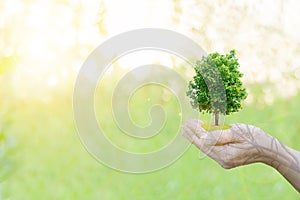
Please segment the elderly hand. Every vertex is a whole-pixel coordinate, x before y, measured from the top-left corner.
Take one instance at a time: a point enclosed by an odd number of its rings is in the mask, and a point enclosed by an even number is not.
[[[218,130],[209,132],[202,128],[202,122],[196,119],[192,119],[186,123],[183,127],[184,130],[183,135],[185,137],[198,148],[207,155],[220,164],[223,168],[228,169],[257,162],[261,162],[271,166],[277,170],[294,186],[296,190],[300,191],[300,152],[287,147],[281,143],[275,138],[267,134],[259,128],[248,124],[231,124],[231,128],[224,130]]]
[[[276,139],[265,133],[261,129],[251,125],[243,124],[231,124],[231,129],[222,130],[218,130],[210,132],[206,131],[202,126],[202,122],[196,119],[193,119],[183,126],[184,131],[183,134],[188,140],[196,146],[204,153],[219,163],[223,167],[227,169],[231,168],[256,162],[263,162],[269,164],[271,164],[267,162],[274,160],[274,157],[277,152],[272,153],[269,147],[280,144]]]

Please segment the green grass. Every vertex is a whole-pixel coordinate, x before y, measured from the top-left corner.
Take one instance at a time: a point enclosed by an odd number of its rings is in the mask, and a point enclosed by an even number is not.
[[[223,130],[230,129],[231,127],[231,126],[227,124],[219,125],[215,125],[207,122],[202,124],[202,128],[203,128],[207,131],[211,132],[212,131],[219,130]]]
[[[10,120],[9,126],[5,129],[7,134],[14,138],[17,143],[14,156],[14,170],[5,182],[4,192],[12,199],[17,200],[50,199],[99,199],[104,200],[149,199],[185,199],[190,200],[197,199],[300,199],[298,194],[283,177],[271,168],[262,164],[255,164],[229,170],[225,170],[212,160],[201,153],[193,146],[176,162],[172,165],[159,171],[152,173],[137,175],[122,173],[111,169],[99,163],[85,150],[78,137],[74,126],[70,100],[58,100],[48,104],[43,104],[38,102],[18,103],[9,113],[6,117]],[[300,125],[298,115],[300,96],[283,101],[278,101],[271,106],[246,105],[242,111],[225,119],[226,123],[233,123],[237,122],[253,124],[260,127],[289,146],[299,150],[300,138]],[[162,145],[155,142],[150,144],[149,150],[157,145]],[[139,148],[132,148],[137,151],[145,146],[142,144]],[[203,116],[203,120],[208,118],[211,116]],[[142,110],[142,106],[137,110]]]

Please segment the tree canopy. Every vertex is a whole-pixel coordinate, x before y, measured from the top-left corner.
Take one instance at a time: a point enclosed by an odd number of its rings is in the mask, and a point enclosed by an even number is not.
[[[215,124],[218,125],[218,119],[220,114],[228,115],[234,112],[238,112],[242,107],[241,102],[247,97],[247,93],[240,79],[243,75],[239,70],[240,65],[236,56],[235,50],[231,50],[228,54],[222,55],[216,52],[202,57],[201,60],[197,61],[195,67],[194,67],[196,75],[193,78],[189,83],[187,94],[191,99],[191,104],[195,109],[199,109],[200,112],[215,113]]]

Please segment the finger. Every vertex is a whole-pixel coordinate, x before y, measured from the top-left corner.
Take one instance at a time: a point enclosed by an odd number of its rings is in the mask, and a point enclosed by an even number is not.
[[[208,133],[199,138],[198,136],[194,134],[193,129],[192,131],[189,127],[185,126],[183,135],[193,144],[205,154],[209,156],[211,156],[211,154],[214,154],[214,149],[218,147],[214,146],[216,142],[216,140],[209,134],[211,133]]]
[[[201,120],[196,119],[193,119],[189,120],[187,124],[188,124],[192,125],[196,127],[196,126],[200,126],[201,127],[203,123]]]
[[[204,153],[207,154],[209,154],[211,148],[215,146],[210,145],[210,143],[207,139],[207,135],[203,135],[203,136],[199,138],[195,133],[194,135],[193,129],[192,131],[189,127],[185,126],[185,131],[183,135],[188,138],[188,140]]]
[[[197,119],[192,119],[191,121],[190,119],[186,125],[188,127],[192,130],[193,130],[194,134],[195,134],[199,137],[200,137],[206,134],[208,132],[203,128],[202,127],[203,122]]]
[[[205,153],[207,154],[208,152],[208,148],[209,150],[212,146],[208,135],[210,133],[203,135],[199,140],[197,144],[197,145],[199,148],[200,149]]]
[[[183,130],[184,130],[182,135],[192,143],[195,144],[195,141],[199,139],[199,137],[192,131],[194,130],[192,130],[188,127],[187,126],[183,126]]]
[[[203,135],[200,139],[202,144],[204,144],[206,146],[214,146],[216,145],[218,136],[215,133],[209,132],[207,134]]]
[[[223,146],[229,144],[233,144],[241,142],[239,141],[235,135],[230,129],[226,130],[221,130],[215,131],[208,133],[206,139],[209,144],[213,146]]]
[[[230,131],[221,130],[219,131],[213,135],[215,137],[216,141],[215,147],[216,146],[222,146],[227,144],[231,144],[237,142],[234,140],[233,133]]]

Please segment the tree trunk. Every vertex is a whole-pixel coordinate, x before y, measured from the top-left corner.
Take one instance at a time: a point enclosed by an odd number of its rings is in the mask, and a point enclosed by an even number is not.
[[[215,117],[215,126],[218,126],[219,124],[219,111],[215,111],[214,113]]]

